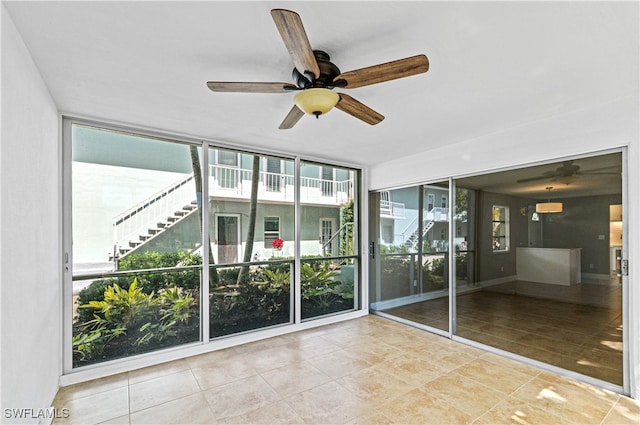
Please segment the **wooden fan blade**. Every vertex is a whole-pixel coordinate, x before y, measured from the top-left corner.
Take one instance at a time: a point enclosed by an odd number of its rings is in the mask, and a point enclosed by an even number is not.
[[[287,115],[280,125],[278,129],[290,129],[304,116],[304,112],[300,109],[294,104],[292,108]]]
[[[426,56],[422,54],[394,61],[346,72],[339,75],[334,79],[335,86],[347,88],[355,88],[410,76],[427,72],[429,68],[429,62]]]
[[[336,105],[337,108],[371,125],[375,125],[384,120],[384,116],[346,94],[339,93],[340,99]]]
[[[293,63],[300,73],[304,74],[305,72],[313,74],[317,79],[320,75],[320,70],[300,17],[296,12],[284,9],[273,9],[271,12],[272,17],[288,51],[293,60]]]
[[[211,81],[206,83],[209,89],[215,92],[234,92],[257,93],[282,93],[294,90],[298,90],[298,87],[290,83],[270,82],[215,82]]]

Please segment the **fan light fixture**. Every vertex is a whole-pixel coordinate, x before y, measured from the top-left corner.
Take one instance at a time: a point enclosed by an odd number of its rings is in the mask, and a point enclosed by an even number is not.
[[[337,104],[340,99],[338,94],[326,88],[312,88],[301,91],[294,96],[294,104],[304,112],[310,115],[315,115],[317,119],[319,116],[328,112]]]
[[[560,202],[552,202],[549,200],[546,202],[536,204],[536,213],[559,213],[563,211],[563,204]],[[546,187],[550,195],[550,192],[553,187]]]

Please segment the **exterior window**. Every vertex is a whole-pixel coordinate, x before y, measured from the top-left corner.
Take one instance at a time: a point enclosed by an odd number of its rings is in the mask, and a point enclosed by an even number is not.
[[[426,210],[429,211],[433,210],[433,209],[435,206],[435,195],[433,194],[428,194],[427,197],[427,206]]]
[[[509,208],[504,206],[492,206],[492,246],[493,252],[505,252],[509,251]]]
[[[269,249],[273,248],[273,243],[275,240],[280,238],[280,217],[264,217],[264,247]]]
[[[447,197],[443,195],[441,198],[441,206],[442,208],[446,208],[447,206]]]

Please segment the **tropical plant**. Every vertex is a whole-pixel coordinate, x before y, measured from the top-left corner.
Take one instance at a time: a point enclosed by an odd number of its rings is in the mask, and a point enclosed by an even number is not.
[[[316,271],[312,266],[307,263],[303,263],[300,270],[301,276],[301,295],[304,300],[309,300],[315,303],[319,306],[325,308],[330,306],[332,297],[335,293],[334,288],[342,282],[333,279],[337,273],[324,267],[319,267]]]
[[[81,361],[95,360],[109,350],[112,345],[124,338],[124,348],[131,349],[148,345],[154,342],[160,344],[179,334],[178,324],[187,325],[197,306],[191,291],[174,287],[161,290],[158,294],[148,294],[143,291],[135,277],[126,290],[116,283],[105,288],[100,300],[93,300],[79,306],[79,310],[88,310],[93,312],[93,319],[76,325],[77,332],[72,341],[74,351]]]

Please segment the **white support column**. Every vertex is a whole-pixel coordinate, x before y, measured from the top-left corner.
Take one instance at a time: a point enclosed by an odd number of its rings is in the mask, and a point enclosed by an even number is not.
[[[301,204],[300,200],[301,188],[301,162],[299,157],[295,157],[295,191],[294,195],[295,203],[294,226],[295,243],[294,250],[295,261],[294,259],[293,287],[290,292],[293,294],[293,298],[291,308],[294,308],[294,323],[299,324],[301,320],[301,276],[300,272],[301,266]]]
[[[202,191],[201,197],[202,219],[202,228],[201,241],[203,249],[202,252],[202,261],[203,265],[201,287],[201,304],[200,314],[202,343],[207,344],[210,340],[210,323],[209,316],[210,312],[209,303],[209,278],[210,274],[209,253],[211,248],[209,244],[209,144],[205,141],[202,146],[202,163],[201,167]]]

